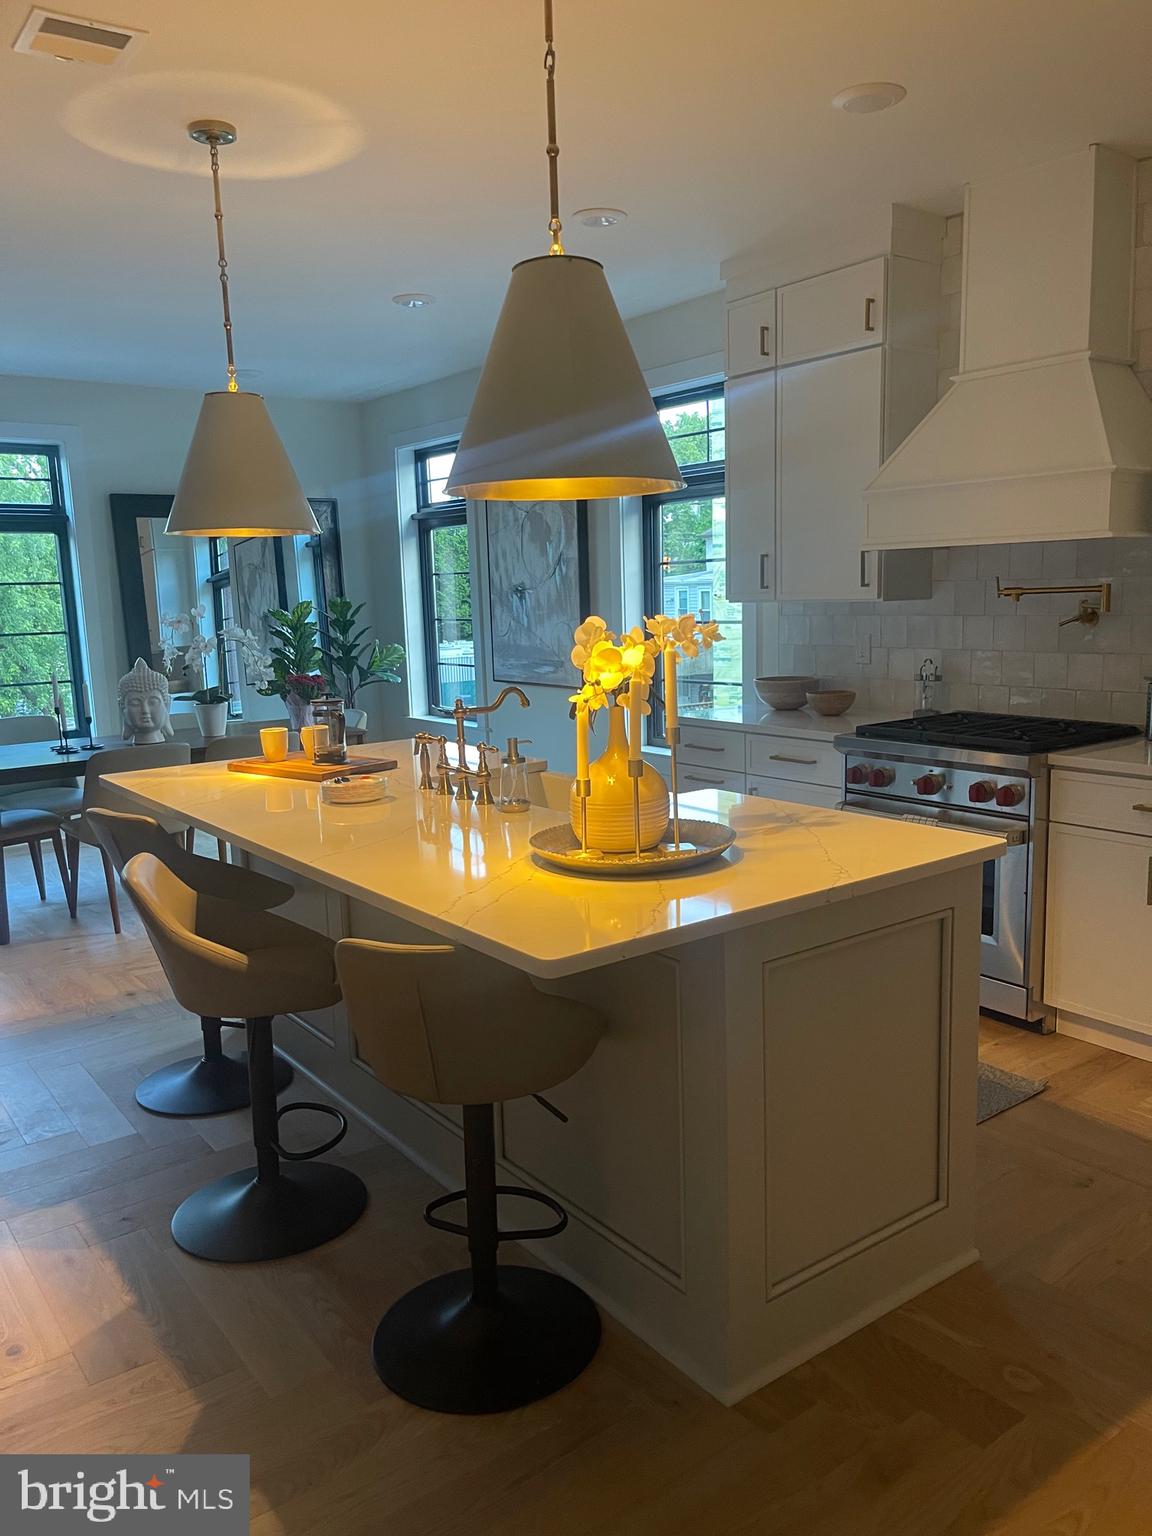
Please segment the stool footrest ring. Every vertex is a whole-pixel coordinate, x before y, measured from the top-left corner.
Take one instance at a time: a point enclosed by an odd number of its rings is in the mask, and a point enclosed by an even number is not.
[[[553,1198],[540,1192],[517,1186],[496,1185],[497,1196],[512,1196],[540,1203],[556,1215],[558,1221],[545,1227],[510,1229],[497,1229],[497,1242],[539,1239],[556,1236],[567,1227],[569,1218],[564,1208]],[[434,1199],[424,1209],[424,1219],[429,1226],[460,1236],[469,1237],[468,1224],[448,1220],[433,1214],[446,1206],[467,1199],[467,1190],[459,1190]]]
[[[282,1118],[290,1113],[301,1110],[309,1110],[334,1117],[339,1122],[339,1129],[330,1139],[309,1149],[293,1151],[284,1148],[277,1137],[272,1144],[279,1157],[289,1161],[307,1161],[322,1155],[340,1143],[346,1135],[349,1127],[347,1118],[342,1111],[332,1105],[308,1101],[299,1101],[278,1108],[276,1114],[277,1129]]]

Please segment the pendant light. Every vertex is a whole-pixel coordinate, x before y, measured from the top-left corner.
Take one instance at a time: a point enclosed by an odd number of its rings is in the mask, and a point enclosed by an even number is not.
[[[314,534],[320,531],[261,395],[237,390],[219,175],[219,147],[235,143],[236,129],[228,123],[211,120],[189,124],[188,136],[209,148],[213,184],[219,268],[227,358],[228,390],[206,393],[166,527],[168,533],[195,536],[233,537]]]
[[[544,0],[551,243],[548,254],[516,264],[447,485],[448,494],[501,501],[585,499],[674,491],[684,484],[599,262],[564,252],[559,211],[552,0]]]

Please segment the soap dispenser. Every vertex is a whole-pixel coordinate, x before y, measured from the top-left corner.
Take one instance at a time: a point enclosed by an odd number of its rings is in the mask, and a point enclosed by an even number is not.
[[[521,739],[513,736],[507,739],[507,753],[502,760],[498,801],[499,810],[506,813],[526,812],[530,807],[526,762],[519,749],[522,744],[531,744],[531,739]]]

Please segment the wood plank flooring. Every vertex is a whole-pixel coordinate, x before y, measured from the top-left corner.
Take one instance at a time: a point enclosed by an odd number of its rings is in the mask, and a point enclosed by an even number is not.
[[[253,1530],[260,1536],[830,1536],[1149,1536],[1152,1531],[1152,1066],[1061,1037],[1036,1038],[987,1021],[983,1053],[1007,1069],[1051,1078],[1049,1092],[979,1128],[983,1261],[730,1410],[718,1406],[610,1321],[601,1353],[581,1380],[554,1398],[504,1417],[464,1420],[422,1413],[386,1394],[368,1365],[368,1340],[380,1312],[415,1281],[463,1261],[457,1240],[424,1227],[419,1212],[433,1190],[422,1174],[360,1127],[340,1150],[373,1190],[368,1217],[333,1245],[275,1265],[219,1267],[189,1259],[171,1244],[167,1220],[184,1194],[249,1159],[244,1115],[202,1122],[162,1120],[139,1111],[131,1095],[141,1075],[196,1048],[198,1026],[178,1009],[130,911],[122,938],[113,937],[98,867],[81,879],[79,921],[71,924],[58,889],[39,904],[25,849],[8,853],[14,942],[0,953],[0,1452],[242,1450],[253,1456]]]

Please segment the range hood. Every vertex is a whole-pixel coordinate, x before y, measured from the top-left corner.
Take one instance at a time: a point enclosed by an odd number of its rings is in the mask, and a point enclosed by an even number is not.
[[[966,189],[960,370],[951,388],[882,466],[867,490],[866,547],[880,549],[1089,538],[1152,533],[1152,404],[1132,369],[1132,306],[1136,203],[1136,161],[1112,149],[1096,147]]]

